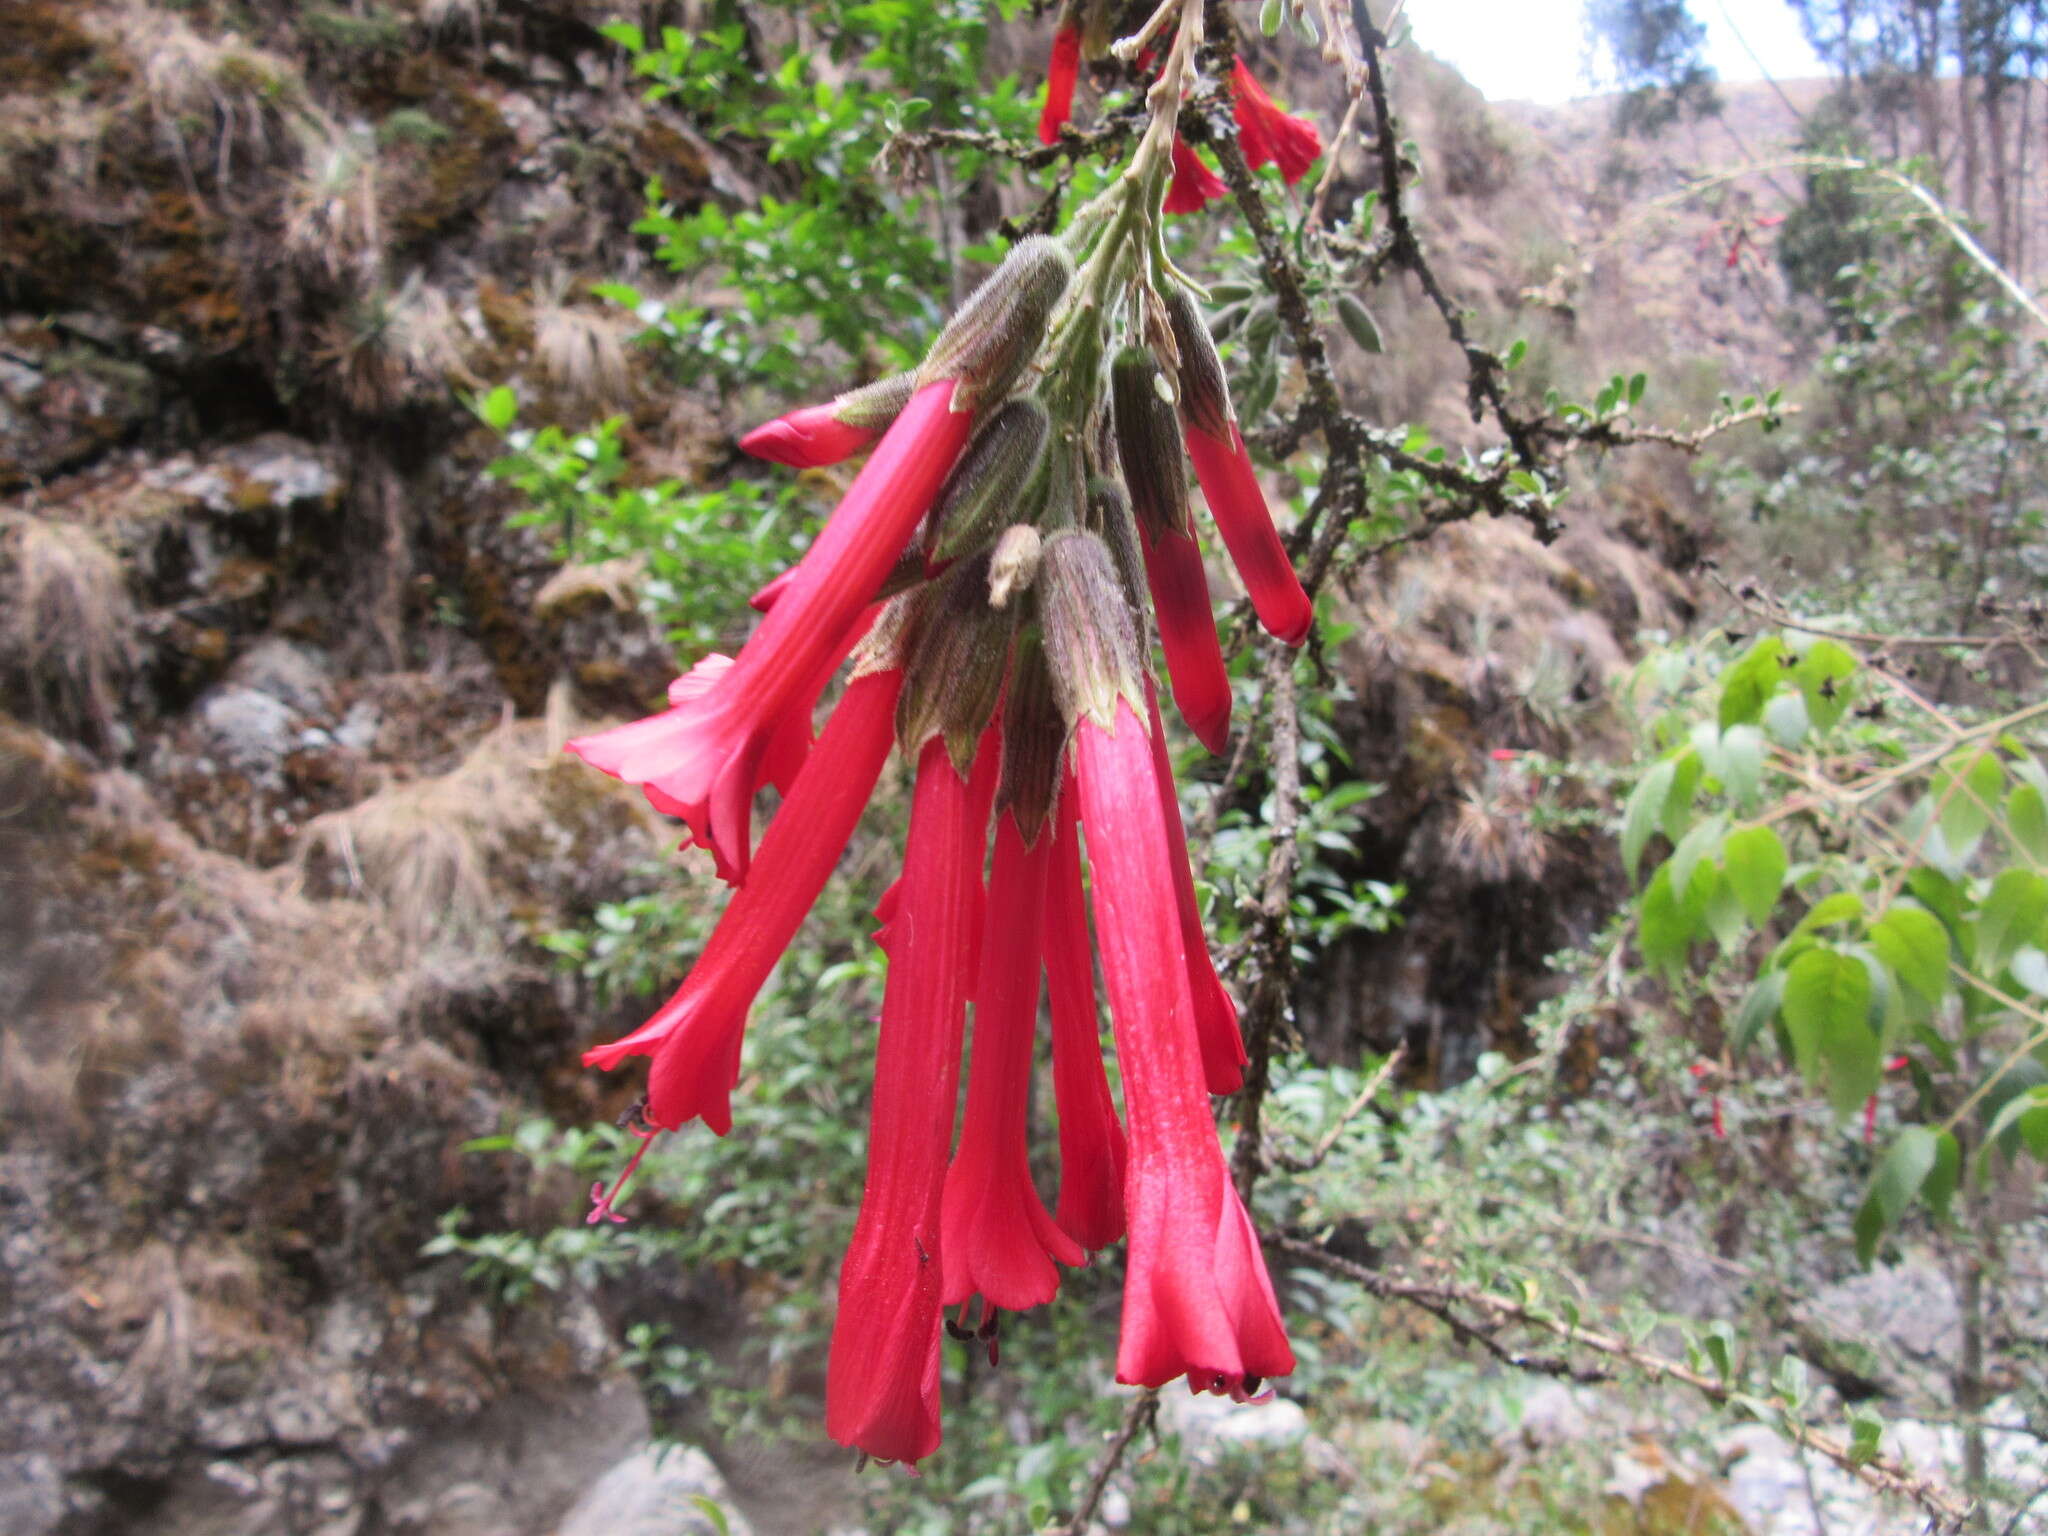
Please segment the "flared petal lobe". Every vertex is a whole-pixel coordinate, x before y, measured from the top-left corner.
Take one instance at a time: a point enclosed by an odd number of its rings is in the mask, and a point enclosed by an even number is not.
[[[890,428],[728,671],[708,692],[650,721],[570,742],[569,750],[627,782],[656,785],[668,807],[688,821],[699,844],[711,847],[731,880],[744,880],[750,859],[752,801],[775,736],[792,710],[802,711],[847,645],[856,623],[928,510],[967,439],[972,415],[952,410],[952,381],[943,379],[920,390]]]
[[[893,717],[903,674],[889,669],[855,679],[837,706],[815,751],[790,787],[788,798],[763,839],[755,878],[734,894],[697,963],[675,995],[636,1032],[585,1053],[585,1064],[610,1069],[629,1056],[653,1054],[647,1118],[671,1130],[699,1117],[720,1136],[731,1128],[730,1093],[737,1076],[741,1044],[751,1004],[828,879],[864,808],[893,744]]]
[[[1081,30],[1078,25],[1062,26],[1055,34],[1049,65],[1046,98],[1038,128],[1039,141],[1047,146],[1057,142],[1061,128],[1071,117],[1072,101],[1078,77],[1082,44]]]
[[[1053,840],[1049,828],[1027,849],[1013,815],[998,816],[974,1006],[974,1032],[965,1115],[956,1152],[947,1175],[942,1207],[943,1301],[952,1307],[980,1293],[988,1306],[1017,1312],[1051,1301],[1059,1285],[1056,1264],[1085,1265],[1086,1255],[1048,1214],[1031,1180],[1026,1137],[1033,1041],[1038,1011],[1042,921]]]
[[[1227,185],[1201,159],[1184,139],[1176,134],[1171,151],[1172,174],[1162,211],[1167,214],[1183,214],[1196,212],[1227,194]]]
[[[1079,849],[1077,794],[1069,773],[1053,823],[1057,830],[1047,892],[1043,947],[1052,1021],[1054,1094],[1058,1114],[1061,1179],[1055,1220],[1083,1249],[1100,1250],[1119,1240],[1125,1233],[1123,1193],[1127,1147],[1104,1071]]]
[[[1216,527],[1247,590],[1263,627],[1289,646],[1302,644],[1313,621],[1313,608],[1301,586],[1279,536],[1239,428],[1233,422],[1226,442],[1189,423],[1185,432],[1187,446]]]
[[[941,1201],[953,1131],[966,998],[982,917],[982,869],[998,754],[985,743],[967,780],[955,771],[943,741],[935,738],[920,752],[905,857],[883,938],[890,960],[876,1053],[865,1191],[841,1275],[827,1380],[827,1429],[834,1439],[882,1460],[914,1462],[933,1453],[940,1441],[939,1370],[943,1264]]]
[[[1112,731],[1084,718],[1075,734],[1076,773],[1091,865],[1096,929],[1124,1084],[1129,1154],[1125,1194],[1131,1233],[1116,1378],[1131,1385],[1158,1386],[1185,1374],[1195,1390],[1243,1392],[1246,1379],[1287,1375],[1294,1363],[1256,1237],[1228,1176],[1208,1105],[1179,923],[1161,919],[1175,904],[1168,836],[1144,722],[1123,702]]]

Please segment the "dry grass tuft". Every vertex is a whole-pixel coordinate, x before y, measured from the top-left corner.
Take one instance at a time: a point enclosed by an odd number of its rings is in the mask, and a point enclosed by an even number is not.
[[[342,399],[358,414],[379,414],[416,401],[445,402],[452,386],[475,388],[481,383],[466,363],[469,333],[443,291],[432,286],[414,272],[395,294],[380,292],[363,297],[330,325],[318,359],[334,369]]]
[[[130,667],[135,611],[118,558],[83,527],[21,513],[0,513],[0,592],[5,594],[4,616],[0,616],[0,664],[19,673],[38,716],[65,734],[84,735],[88,729],[104,742],[114,722],[120,690]]]
[[[202,172],[210,173],[217,187],[224,190],[233,182],[238,155],[250,168],[287,164],[298,151],[290,130],[293,124],[314,124],[319,116],[305,94],[303,79],[294,63],[235,38],[208,38],[159,6],[133,1],[119,13],[111,38],[126,47],[142,83],[157,137],[182,171],[189,192],[198,196]]]
[[[633,389],[627,346],[629,325],[616,316],[569,302],[566,281],[557,277],[541,287],[534,310],[535,348],[542,377],[565,404],[593,409],[621,406],[630,402]]]
[[[284,202],[283,246],[287,253],[308,270],[333,281],[370,290],[382,263],[383,224],[380,209],[378,164],[373,140],[365,134],[349,133],[326,127],[303,129],[304,165],[287,187]]]
[[[576,833],[557,818],[555,803],[563,793],[610,793],[581,766],[549,750],[549,726],[543,721],[509,721],[486,735],[451,773],[393,786],[345,810],[317,817],[303,832],[296,865],[304,876],[363,895],[410,955],[456,950],[488,955],[502,950],[504,902],[498,885],[521,880],[524,865],[567,853]]]

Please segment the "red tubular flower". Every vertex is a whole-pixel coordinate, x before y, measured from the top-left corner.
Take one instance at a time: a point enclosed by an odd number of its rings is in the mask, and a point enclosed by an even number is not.
[[[1212,754],[1222,755],[1227,743],[1232,694],[1209,597],[1207,578],[1198,541],[1192,532],[1165,531],[1156,539],[1143,539],[1145,568],[1175,702],[1183,719]]]
[[[943,1304],[957,1306],[979,1293],[988,1307],[1021,1311],[1051,1301],[1060,1283],[1056,1264],[1084,1266],[1087,1256],[1048,1214],[1032,1182],[1028,1164],[1026,1128],[1034,1032],[1038,1010],[1042,917],[1053,842],[1049,828],[1027,849],[1013,814],[998,816],[974,1013],[974,1037],[966,1107],[958,1148],[947,1173],[942,1204]]]
[[[1260,1379],[1288,1374],[1294,1363],[1254,1230],[1227,1174],[1207,1101],[1179,926],[1159,919],[1173,903],[1172,851],[1146,730],[1127,699],[1118,700],[1113,731],[1084,714],[1074,739],[1082,818],[1089,842],[1096,929],[1124,1081],[1130,1143],[1125,1192],[1131,1235],[1116,1377],[1120,1382],[1156,1387],[1185,1374],[1193,1390],[1255,1393]]]
[[[1201,159],[1184,139],[1176,134],[1171,151],[1172,176],[1162,210],[1167,214],[1183,214],[1195,212],[1227,194],[1228,187]]]
[[[1108,1086],[1103,1064],[1076,822],[1077,793],[1069,773],[1054,822],[1056,830],[1046,903],[1043,949],[1051,1011],[1054,1091],[1058,1114],[1061,1175],[1056,1221],[1085,1250],[1102,1250],[1125,1234],[1123,1187],[1126,1162],[1125,1139]]]
[[[1038,128],[1039,141],[1047,146],[1057,142],[1061,127],[1070,119],[1072,100],[1078,77],[1082,44],[1081,30],[1078,23],[1061,26],[1055,34],[1049,67],[1046,99]]]
[[[934,737],[920,752],[903,871],[889,923],[879,938],[890,959],[877,1047],[865,1192],[841,1274],[827,1382],[827,1429],[834,1439],[882,1460],[915,1462],[938,1448],[942,1281],[941,1200],[953,1130],[966,993],[981,925],[983,857],[999,756],[989,739],[981,745],[970,782],[955,771],[942,738]]]
[[[1183,825],[1155,689],[1148,678],[1146,685],[1153,769],[1169,844],[1169,860],[1180,932],[1186,962],[1196,1030],[1208,1092],[1219,1096],[1236,1092],[1242,1086],[1243,1069],[1248,1059],[1242,1040],[1235,1003],[1216,974],[1201,923]]]
[[[729,879],[744,880],[750,856],[752,803],[774,735],[793,710],[801,710],[848,641],[849,634],[936,496],[968,436],[972,414],[952,410],[953,380],[943,379],[919,391],[884,437],[730,669],[708,692],[653,719],[568,743],[569,750],[622,781],[653,786],[690,825],[697,842],[713,849]]]
[[[1269,163],[1278,163],[1287,184],[1298,182],[1321,155],[1323,147],[1318,130],[1312,123],[1281,111],[1241,60],[1235,60],[1232,73],[1233,107],[1241,148],[1250,167],[1255,170]]]
[[[1232,422],[1227,442],[1189,422],[1184,432],[1188,450],[1217,528],[1265,629],[1286,644],[1300,645],[1313,622],[1313,608],[1303,590],[1276,529],[1239,428]]]
[[[893,743],[893,719],[903,673],[893,668],[854,679],[761,843],[757,878],[736,892],[697,962],[676,994],[636,1032],[585,1053],[585,1064],[610,1069],[631,1055],[654,1056],[646,1115],[651,1123],[673,1129],[699,1117],[720,1136],[731,1128],[730,1092],[738,1073],[740,1048],[751,1004],[831,873],[873,789]]]

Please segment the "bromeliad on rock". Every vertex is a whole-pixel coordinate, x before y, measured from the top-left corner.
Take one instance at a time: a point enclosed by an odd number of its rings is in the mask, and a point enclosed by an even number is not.
[[[676,683],[664,714],[571,742],[571,749],[683,820],[736,891],[681,989],[638,1030],[586,1054],[600,1068],[652,1057],[639,1131],[647,1138],[697,1119],[725,1134],[751,1005],[834,869],[894,745],[916,769],[902,874],[877,907],[887,968],[870,1113],[866,1188],[843,1267],[827,1379],[827,1429],[868,1456],[914,1464],[940,1445],[940,1368],[947,1307],[995,1359],[998,1314],[1049,1303],[1065,1269],[1128,1234],[1118,1380],[1248,1397],[1294,1362],[1252,1221],[1230,1179],[1208,1100],[1240,1088],[1246,1060],[1235,1011],[1204,938],[1150,661],[1155,609],[1175,706],[1210,751],[1228,746],[1231,699],[1188,482],[1190,463],[1260,622],[1286,645],[1300,645],[1314,620],[1258,481],[1193,290],[1165,256],[1159,224],[1187,170],[1174,119],[1192,82],[1203,7],[1185,4],[1149,98],[1153,115],[1127,170],[1056,239],[1026,238],[943,331],[918,369],[781,417],[741,439],[748,452],[805,468],[870,454],[802,561],[755,597],[764,618],[736,657],[707,657]],[[1061,1188],[1050,1211],[1031,1177],[1027,1140],[1041,993],[1049,1007]],[[1121,1125],[1105,1072],[1094,972],[1100,958],[1126,1112]],[[773,782],[783,797],[756,850],[751,827],[756,791]],[[811,715],[850,657],[853,666],[814,745]],[[1082,51],[1084,15],[1063,12],[1058,59]],[[1284,170],[1306,150],[1257,119]],[[593,1219],[612,1218],[624,1178],[598,1193]]]

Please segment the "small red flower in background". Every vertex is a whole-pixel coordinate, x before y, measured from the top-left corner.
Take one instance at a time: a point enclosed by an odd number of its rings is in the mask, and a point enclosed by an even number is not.
[[[1239,142],[1249,167],[1256,170],[1269,163],[1277,164],[1289,186],[1299,181],[1321,156],[1323,147],[1318,129],[1308,121],[1281,111],[1240,58],[1234,62],[1232,71],[1233,113],[1238,129]]]
[[[1061,128],[1070,118],[1073,97],[1078,77],[1082,45],[1081,29],[1078,22],[1066,22],[1056,31],[1048,70],[1047,95],[1038,128],[1038,136],[1042,144],[1050,145],[1057,142]]]
[[[1195,212],[1228,194],[1227,185],[1201,159],[1184,139],[1176,135],[1173,142],[1171,160],[1173,172],[1163,207],[1164,213],[1177,215]]]

